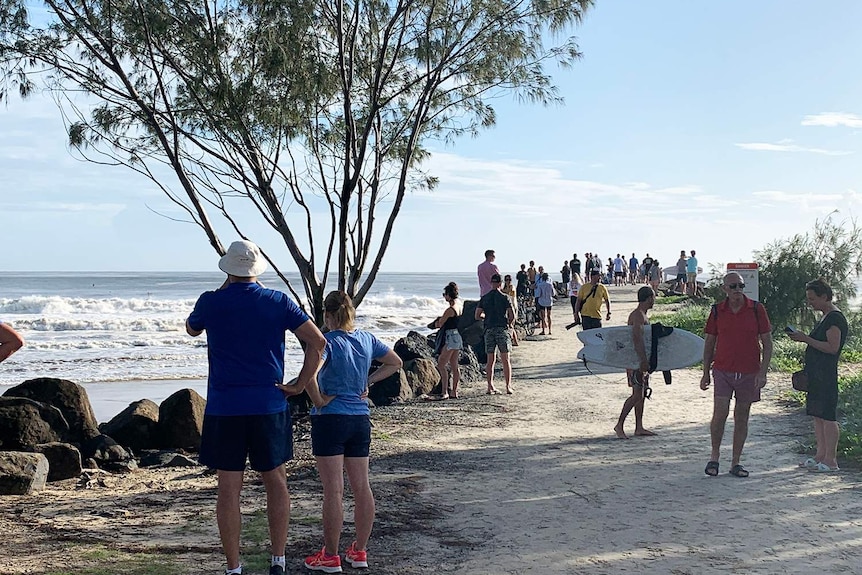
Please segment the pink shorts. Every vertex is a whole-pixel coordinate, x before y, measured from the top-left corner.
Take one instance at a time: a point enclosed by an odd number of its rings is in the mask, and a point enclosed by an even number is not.
[[[726,372],[714,369],[712,373],[714,388],[714,397],[722,397],[731,398],[735,396],[738,402],[749,403],[753,403],[760,400],[760,389],[756,383],[757,373],[742,373]]]

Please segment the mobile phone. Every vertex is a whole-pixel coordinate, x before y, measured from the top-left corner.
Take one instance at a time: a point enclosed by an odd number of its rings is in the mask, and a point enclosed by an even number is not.
[[[784,331],[787,333],[793,333],[797,331],[795,328],[795,327],[789,325],[785,327]]]

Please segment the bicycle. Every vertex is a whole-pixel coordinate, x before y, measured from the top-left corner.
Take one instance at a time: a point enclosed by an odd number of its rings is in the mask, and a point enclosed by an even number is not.
[[[533,335],[538,322],[537,314],[535,304],[535,299],[530,295],[521,295],[517,297],[518,305],[518,311],[517,324],[524,328],[526,335]]]

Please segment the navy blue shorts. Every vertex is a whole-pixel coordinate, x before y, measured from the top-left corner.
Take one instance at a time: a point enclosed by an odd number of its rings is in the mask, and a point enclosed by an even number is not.
[[[270,471],[287,461],[293,459],[293,440],[289,410],[278,413],[261,415],[225,416],[205,415],[199,459],[200,463],[214,469],[226,471],[244,471],[247,458],[251,468],[260,472]]]
[[[327,414],[311,416],[312,425],[311,434],[313,455],[323,457],[341,455],[348,457],[368,457],[371,443],[371,425],[369,415],[352,415]]]

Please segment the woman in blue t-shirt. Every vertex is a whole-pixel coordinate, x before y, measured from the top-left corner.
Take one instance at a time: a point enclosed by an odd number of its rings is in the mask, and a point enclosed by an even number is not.
[[[324,492],[323,509],[324,549],[304,560],[308,569],[330,572],[340,571],[339,542],[343,521],[343,475],[346,471],[355,502],[355,519],[356,539],[345,552],[345,559],[353,568],[367,567],[366,546],[373,526],[375,506],[368,475],[371,428],[366,398],[369,386],[387,378],[403,366],[398,355],[369,332],[354,328],[355,310],[350,297],[344,292],[333,291],[324,299],[324,321],[329,331],[323,335],[327,341],[322,366],[317,376],[317,389],[311,389],[309,394],[315,404],[311,414],[312,426],[312,448]],[[379,362],[380,366],[369,375],[372,360]]]

